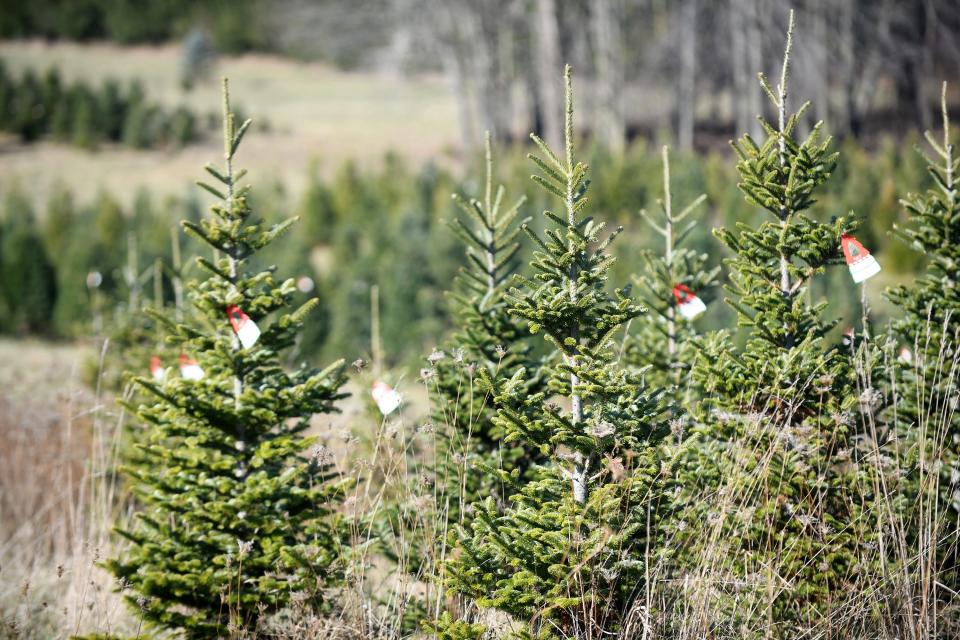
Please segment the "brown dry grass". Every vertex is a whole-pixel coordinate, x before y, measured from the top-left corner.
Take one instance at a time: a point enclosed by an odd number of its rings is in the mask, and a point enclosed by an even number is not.
[[[115,486],[110,476],[121,412],[98,393],[84,388],[79,375],[85,360],[93,356],[91,349],[82,346],[45,344],[31,341],[2,341],[0,349],[0,439],[0,637],[33,638],[63,637],[82,631],[121,632],[132,625],[109,579],[95,564],[110,552],[110,525],[115,515]]]

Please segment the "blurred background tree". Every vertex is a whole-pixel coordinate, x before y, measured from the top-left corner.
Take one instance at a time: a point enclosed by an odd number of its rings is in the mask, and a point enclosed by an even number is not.
[[[466,0],[376,0],[359,4],[323,0],[224,0],[137,2],[130,0],[0,0],[0,38],[40,37],[83,41],[107,39],[121,44],[154,43],[184,39],[184,82],[189,84],[214,51],[232,54],[256,50],[329,63],[346,69],[381,67],[395,72],[442,71],[449,77],[456,100],[464,148],[481,145],[481,131],[490,130],[495,140],[520,139],[531,129],[556,143],[561,121],[556,92],[547,81],[565,61],[572,63],[587,86],[578,108],[597,140],[616,151],[635,135],[670,130],[680,151],[722,144],[737,131],[759,131],[754,116],[765,108],[751,83],[759,70],[771,74],[779,45],[773,34],[783,33],[790,7],[797,10],[799,28],[807,35],[794,54],[800,93],[811,96],[813,120],[828,120],[830,134],[861,137],[896,128],[905,119],[927,129],[936,119],[939,80],[955,79],[960,65],[960,5],[953,0],[672,0],[485,0],[477,3]]]

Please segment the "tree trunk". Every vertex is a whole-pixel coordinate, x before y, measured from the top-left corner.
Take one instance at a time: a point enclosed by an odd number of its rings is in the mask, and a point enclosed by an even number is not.
[[[560,91],[562,70],[560,56],[559,28],[555,0],[537,0],[536,4],[537,86],[541,115],[543,122],[542,138],[555,150],[562,150],[563,138],[563,121],[562,117],[563,105]]]
[[[590,7],[596,72],[596,90],[595,135],[609,150],[616,154],[622,154],[625,141],[625,130],[622,95],[623,81],[623,36],[622,21],[614,14],[617,8],[614,6],[617,0],[594,0]]]
[[[828,65],[828,40],[827,36],[829,7],[827,0],[817,0],[810,10],[812,26],[811,53],[813,78],[819,76],[819,81],[812,83],[809,88],[812,92],[812,103],[815,119],[825,121],[829,119],[828,108],[828,103],[830,84],[830,65]]]
[[[747,97],[749,91],[750,77],[746,43],[747,33],[746,23],[748,10],[746,6],[750,0],[731,0],[729,16],[731,50],[731,68],[733,79],[733,95],[731,100],[737,135],[747,133],[753,116],[750,112],[750,103]]]
[[[747,71],[746,76],[747,84],[745,96],[747,103],[748,126],[745,130],[750,132],[755,138],[759,138],[763,131],[756,116],[762,114],[763,106],[761,90],[756,79],[758,73],[765,71],[763,67],[762,14],[764,0],[745,0],[744,5],[747,10],[745,17],[746,55]]]
[[[478,82],[477,101],[478,109],[483,128],[490,133],[493,140],[498,141],[505,138],[508,128],[510,108],[509,81],[505,76],[510,67],[509,58],[504,57],[511,55],[509,45],[511,24],[501,18],[507,8],[502,1],[464,5],[463,15],[469,20],[468,41],[474,43],[473,49],[474,75]],[[504,48],[505,42],[507,46],[506,52]]]
[[[837,39],[839,50],[836,57],[838,61],[837,70],[840,77],[838,83],[841,88],[836,113],[832,119],[835,132],[839,134],[846,134],[852,131],[855,119],[854,90],[854,64],[853,57],[854,35],[854,9],[852,1],[840,4],[839,10],[839,23],[840,35]]]
[[[678,87],[676,98],[677,120],[677,139],[680,150],[689,152],[693,147],[696,100],[695,84],[696,74],[697,26],[698,0],[685,0],[680,7],[679,16],[679,25],[680,69]]]
[[[463,36],[461,32],[459,7],[451,3],[443,10],[438,12],[440,20],[441,45],[447,53],[443,57],[445,70],[451,82],[455,100],[462,150],[465,156],[469,156],[473,151],[477,137],[471,105],[469,81]]]

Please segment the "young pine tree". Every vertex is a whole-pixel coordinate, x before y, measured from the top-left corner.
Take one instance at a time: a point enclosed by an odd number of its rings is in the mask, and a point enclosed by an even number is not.
[[[33,208],[22,193],[15,189],[7,195],[5,217],[0,235],[0,268],[3,274],[1,293],[5,303],[0,308],[5,307],[8,311],[6,326],[8,331],[19,333],[47,332],[51,327],[51,318],[57,295],[56,274],[37,227]]]
[[[711,628],[744,637],[797,637],[828,619],[828,612],[859,596],[851,585],[864,567],[858,566],[861,546],[869,543],[863,528],[871,526],[858,510],[857,466],[849,463],[855,455],[850,412],[858,400],[849,353],[824,339],[835,323],[823,319],[825,303],[811,303],[807,290],[813,278],[840,260],[840,237],[852,229],[851,221],[818,222],[806,212],[813,204],[815,190],[829,178],[837,161],[828,139],[821,140],[819,122],[803,140],[795,132],[807,105],[787,116],[787,82],[793,25],[791,13],[784,64],[776,92],[761,74],[760,80],[778,115],[776,122],[760,119],[767,139],[759,145],[747,134],[734,144],[745,200],[765,210],[770,217],[755,228],[744,223],[715,232],[732,252],[728,302],[738,314],[739,325],[746,329],[746,345],[738,349],[724,332],[713,338],[693,371],[713,411],[705,413],[688,450],[694,453],[680,474],[686,491],[695,498],[688,506],[687,561],[681,571],[698,576]]]
[[[486,378],[511,377],[522,368],[530,375],[524,381],[530,394],[542,390],[536,377],[537,363],[524,322],[510,315],[504,294],[519,266],[520,225],[529,222],[529,218],[516,222],[525,197],[509,205],[504,205],[505,189],[501,184],[494,192],[491,142],[488,134],[486,141],[486,174],[482,199],[466,198],[456,193],[452,198],[465,215],[452,220],[450,227],[466,248],[467,263],[448,294],[451,312],[459,330],[448,339],[445,351],[434,351],[428,358],[428,366],[423,377],[430,399],[431,419],[437,436],[428,471],[435,482],[430,490],[435,511],[425,518],[422,496],[412,495],[409,503],[401,505],[400,517],[404,518],[406,550],[413,555],[412,569],[425,575],[437,575],[433,561],[441,556],[446,541],[434,526],[445,531],[452,524],[460,524],[474,503],[492,496],[498,505],[505,503],[504,486],[492,469],[511,468],[521,475],[540,457],[519,443],[504,444],[502,428],[494,422],[497,408],[493,399],[481,385],[479,369],[484,369]]]
[[[678,213],[673,208],[668,149],[665,145],[662,150],[664,198],[659,203],[662,209],[662,220],[655,219],[645,211],[640,212],[652,229],[663,238],[664,248],[662,254],[649,249],[642,254],[643,273],[635,278],[651,311],[637,319],[639,331],[630,335],[625,354],[625,363],[638,367],[649,367],[645,375],[648,384],[656,388],[672,388],[675,399],[679,401],[685,396],[685,386],[696,351],[695,341],[698,335],[691,318],[686,318],[680,311],[680,303],[688,295],[694,295],[705,302],[709,301],[711,289],[716,286],[719,267],[707,268],[707,256],[684,246],[684,241],[697,224],[697,220],[686,221],[707,198],[702,194]]]
[[[960,361],[960,296],[956,285],[960,255],[960,196],[957,191],[960,162],[951,139],[950,124],[946,107],[946,84],[943,85],[943,139],[938,142],[929,131],[926,136],[935,156],[926,160],[935,184],[923,194],[910,194],[903,202],[910,215],[909,226],[894,228],[898,235],[927,258],[926,271],[907,285],[888,290],[887,296],[904,314],[893,326],[894,334],[913,355],[902,362],[896,413],[905,435],[907,464],[924,469],[920,456],[933,454],[941,459],[939,485],[940,506],[949,515],[941,520],[939,537],[952,540],[957,533],[960,502],[957,480],[960,475],[960,414],[957,410],[957,380]],[[918,446],[923,442],[936,444],[934,448]]]
[[[557,351],[539,370],[547,389],[530,394],[527,383],[533,373],[520,368],[510,378],[490,376],[485,368],[477,369],[483,381],[491,387],[498,413],[492,422],[505,433],[504,443],[522,443],[545,459],[527,478],[507,467],[498,473],[499,480],[514,487],[505,506],[490,498],[476,505],[475,514],[452,535],[460,540],[456,555],[447,565],[448,589],[473,599],[480,607],[499,609],[526,625],[526,633],[544,636],[583,637],[622,630],[625,614],[642,591],[645,551],[657,519],[649,510],[656,497],[660,471],[659,444],[666,432],[660,400],[647,394],[640,377],[616,365],[613,335],[643,311],[623,289],[607,291],[607,274],[614,259],[605,251],[618,232],[600,240],[604,225],[585,215],[588,168],[574,160],[572,97],[569,66],[566,73],[565,155],[559,157],[534,135],[542,155],[530,155],[541,172],[532,178],[563,203],[564,213],[543,212],[549,223],[544,238],[523,226],[539,248],[533,260],[534,277],[514,279],[520,284],[506,295],[512,314],[527,322],[531,333],[542,335]],[[447,634],[475,634],[475,626],[446,626]]]
[[[112,572],[129,587],[127,599],[154,626],[181,632],[187,639],[232,635],[264,613],[269,614],[286,606],[295,592],[307,602],[321,603],[324,588],[337,583],[339,532],[332,506],[342,488],[332,477],[323,455],[304,456],[311,441],[303,435],[313,414],[333,411],[343,383],[340,361],[321,371],[311,369],[283,370],[278,361],[280,352],[289,347],[316,300],[291,311],[287,305],[295,290],[293,279],[275,283],[273,270],[251,271],[248,263],[257,252],[287,231],[295,219],[267,228],[247,206],[248,187],[238,184],[245,172],[233,170],[234,156],[250,121],[236,127],[224,81],[225,169],[206,167],[219,186],[200,184],[220,200],[200,224],[183,222],[187,231],[214,249],[214,260],[196,259],[207,279],[189,282],[190,300],[200,322],[184,324],[156,313],[168,326],[170,343],[197,360],[204,373],[200,380],[175,375],[170,368],[163,382],[140,378],[136,382],[155,399],[135,410],[150,431],[142,448],[143,463],[127,470],[144,507],[132,528],[120,532],[131,543],[123,556],[107,563]],[[228,321],[227,308],[235,304],[264,330],[255,343],[242,345]]]
[[[478,367],[484,368],[490,378],[510,378],[522,367],[530,377],[525,379],[530,393],[537,392],[536,363],[524,323],[509,313],[505,295],[507,287],[519,267],[517,256],[521,248],[517,238],[528,217],[517,223],[516,219],[525,198],[521,198],[507,208],[503,207],[504,188],[501,184],[494,194],[492,154],[488,135],[486,142],[486,180],[483,200],[465,198],[457,194],[453,198],[466,217],[453,220],[451,227],[466,247],[467,267],[461,270],[454,291],[450,292],[451,309],[459,331],[452,337],[445,357],[435,360],[435,375],[428,387],[433,392],[433,420],[441,437],[437,471],[444,480],[445,495],[451,498],[450,518],[455,523],[466,504],[489,495],[501,496],[493,477],[484,469],[506,465],[515,469],[531,463],[535,457],[520,446],[503,446],[503,431],[492,420],[496,413],[495,403],[478,385]]]

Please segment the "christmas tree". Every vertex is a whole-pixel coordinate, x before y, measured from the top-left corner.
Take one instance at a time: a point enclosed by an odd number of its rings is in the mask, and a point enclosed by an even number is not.
[[[929,172],[935,182],[926,192],[910,195],[902,201],[910,215],[909,226],[895,228],[895,232],[912,247],[927,257],[926,271],[905,286],[894,287],[885,294],[904,314],[893,326],[894,335],[901,343],[896,410],[903,445],[900,451],[906,466],[915,470],[907,479],[915,484],[909,491],[916,499],[909,501],[916,515],[922,515],[925,495],[930,489],[939,502],[930,535],[936,540],[955,541],[960,510],[960,494],[957,484],[960,473],[960,415],[957,411],[957,382],[960,353],[958,349],[960,300],[956,285],[957,267],[960,256],[960,200],[957,193],[957,175],[960,163],[953,146],[946,104],[946,87],[944,83],[942,96],[943,138],[939,141],[928,131],[926,137],[934,155],[927,158]],[[940,558],[948,559],[952,585],[956,588],[957,574],[956,551],[943,555],[948,544],[940,544]],[[931,466],[931,457],[941,463]],[[929,473],[930,469],[939,469],[939,473]]]
[[[57,295],[56,274],[36,225],[34,212],[24,195],[16,187],[7,194],[5,216],[0,233],[0,266],[4,275],[0,294],[3,298],[0,309],[9,309],[9,315],[4,320],[8,331],[19,333],[35,332],[42,333],[50,329],[50,320]]]
[[[454,194],[453,199],[464,215],[453,220],[450,227],[466,248],[466,263],[449,294],[451,312],[459,330],[449,338],[444,350],[433,350],[421,375],[429,396],[434,446],[425,468],[413,472],[428,474],[431,481],[426,491],[407,494],[391,515],[403,521],[391,523],[394,530],[403,529],[395,551],[387,551],[400,564],[405,564],[416,577],[436,575],[435,561],[441,556],[445,542],[443,533],[452,524],[461,522],[474,503],[490,496],[503,505],[505,488],[494,470],[508,467],[521,475],[540,457],[519,443],[503,444],[503,430],[493,422],[497,407],[482,379],[510,377],[522,368],[532,375],[524,380],[529,394],[538,392],[541,386],[535,375],[538,364],[525,323],[510,315],[504,293],[519,267],[520,225],[529,222],[529,218],[516,221],[525,197],[509,205],[504,205],[505,187],[493,188],[494,174],[490,135],[486,136],[485,177],[482,200]],[[402,561],[398,556],[403,552],[407,557]]]
[[[697,332],[692,321],[705,310],[703,305],[710,300],[711,289],[716,286],[719,267],[707,268],[708,256],[685,247],[683,243],[699,222],[694,218],[684,223],[707,198],[702,194],[678,213],[673,208],[668,149],[665,145],[662,150],[663,168],[663,198],[659,203],[662,209],[662,218],[658,220],[644,210],[641,213],[651,228],[664,239],[663,253],[647,250],[642,253],[643,273],[635,278],[650,312],[638,318],[639,331],[631,335],[625,353],[625,362],[636,367],[649,367],[645,374],[648,384],[657,388],[673,388],[678,402],[688,389],[683,388],[696,354]]]
[[[601,239],[604,225],[585,215],[588,167],[574,161],[572,92],[569,66],[566,70],[565,154],[559,157],[540,138],[532,136],[542,155],[530,155],[540,171],[532,179],[563,203],[564,213],[543,212],[549,224],[542,237],[524,224],[523,228],[539,248],[533,257],[533,278],[515,277],[517,284],[506,296],[511,313],[525,321],[531,333],[543,336],[557,351],[539,370],[547,389],[530,394],[527,381],[533,373],[520,369],[510,377],[489,377],[484,367],[477,372],[491,388],[497,410],[493,423],[505,432],[504,443],[521,443],[545,457],[527,478],[507,467],[498,473],[499,480],[514,487],[505,506],[490,498],[477,505],[471,517],[450,536],[460,541],[454,558],[447,565],[448,589],[473,599],[481,608],[495,608],[523,623],[527,633],[544,636],[584,637],[623,629],[624,617],[642,592],[645,550],[656,526],[656,514],[651,514],[660,478],[659,444],[666,431],[660,401],[646,393],[641,378],[618,366],[613,335],[643,311],[626,289],[606,290],[607,274],[614,259],[605,252],[618,232]],[[476,634],[476,626],[443,624],[447,634]]]
[[[258,251],[289,230],[295,218],[267,228],[248,207],[247,186],[239,184],[246,172],[234,170],[234,157],[250,122],[236,126],[224,81],[225,169],[206,168],[219,185],[200,184],[220,200],[201,223],[183,222],[186,230],[214,250],[214,259],[198,258],[196,263],[208,276],[187,285],[197,321],[187,325],[157,311],[156,318],[168,325],[168,342],[181,350],[181,376],[168,367],[163,381],[141,378],[136,381],[155,400],[136,409],[137,416],[150,430],[142,449],[142,463],[128,470],[143,508],[134,526],[119,532],[131,542],[125,554],[107,565],[128,589],[126,597],[147,622],[197,639],[236,634],[252,621],[285,607],[292,599],[321,606],[324,588],[337,583],[339,534],[333,507],[342,487],[332,476],[322,447],[306,455],[312,439],[303,436],[312,415],[334,411],[343,381],[340,361],[321,371],[307,368],[285,371],[277,361],[281,351],[291,346],[315,299],[292,311],[287,307],[296,287],[292,278],[277,284],[272,269],[253,270],[250,263]]]
[[[767,138],[760,145],[747,134],[734,144],[741,181],[739,186],[748,202],[763,209],[770,217],[754,228],[744,222],[715,232],[731,251],[728,300],[746,334],[745,347],[737,348],[725,332],[712,337],[693,371],[706,399],[687,449],[691,458],[679,462],[686,530],[678,536],[687,544],[681,571],[700,587],[696,596],[687,598],[709,611],[705,626],[746,637],[796,637],[826,620],[828,611],[857,596],[850,584],[868,568],[859,564],[862,546],[870,543],[860,511],[852,424],[857,395],[850,351],[826,342],[826,334],[836,323],[824,319],[825,303],[812,303],[807,290],[814,278],[840,261],[841,238],[853,230],[853,222],[842,217],[823,224],[809,214],[816,191],[830,176],[838,159],[817,123],[802,140],[796,132],[807,105],[788,116],[787,86],[793,26],[792,12],[779,84],[775,90],[761,73],[760,82],[778,114],[775,122],[760,119]]]
[[[535,454],[525,452],[522,446],[503,446],[503,432],[491,420],[497,411],[493,400],[479,383],[478,367],[484,368],[489,378],[510,378],[521,368],[534,375],[537,364],[524,323],[509,313],[504,293],[519,267],[517,256],[521,246],[517,239],[528,218],[517,223],[516,218],[525,199],[521,198],[508,208],[503,207],[504,187],[500,185],[494,195],[492,155],[489,134],[486,141],[486,180],[483,200],[467,199],[458,194],[453,198],[466,217],[455,219],[450,226],[466,247],[467,267],[462,270],[450,295],[451,307],[459,331],[450,339],[447,353],[429,358],[437,373],[428,382],[428,388],[436,393],[433,399],[433,420],[440,436],[439,474],[446,480],[445,493],[452,498],[451,520],[455,522],[466,505],[482,496],[501,494],[486,469],[507,465],[515,469],[530,464],[537,458]],[[538,391],[536,378],[525,378],[530,394]]]

